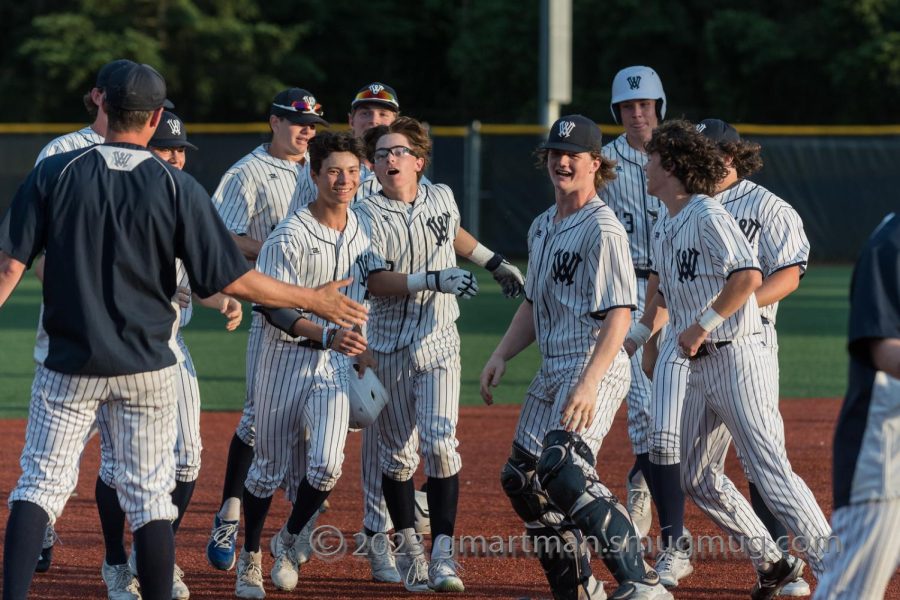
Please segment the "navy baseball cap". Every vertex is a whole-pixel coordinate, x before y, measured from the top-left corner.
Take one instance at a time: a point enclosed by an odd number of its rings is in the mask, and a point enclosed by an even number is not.
[[[196,146],[188,142],[186,131],[183,121],[179,117],[173,113],[165,110],[162,115],[160,123],[155,133],[147,145],[152,147],[163,148],[174,148],[187,147],[197,151]]]
[[[166,99],[166,84],[161,74],[147,64],[127,65],[117,69],[113,69],[109,75],[105,91],[105,101],[110,105],[119,109],[133,111],[152,111],[161,107],[173,108],[172,103]]]
[[[270,110],[270,114],[284,118],[296,124],[321,124],[329,127],[328,122],[322,117],[323,113],[321,106],[316,100],[312,93],[302,88],[290,88],[277,94],[273,100]]]
[[[554,149],[572,152],[599,152],[602,147],[602,134],[597,124],[587,117],[580,115],[569,115],[560,118],[551,127],[547,141],[540,146],[541,149]]]
[[[713,118],[702,120],[696,127],[697,131],[716,143],[723,142],[737,142],[741,140],[740,134],[734,127],[722,120]]]
[[[133,61],[126,59],[118,59],[105,64],[98,72],[95,87],[103,90],[107,87],[111,74],[117,70],[124,67],[130,67],[136,65]]]
[[[374,104],[385,107],[396,112],[400,110],[398,97],[395,91],[391,86],[378,82],[373,82],[360,89],[351,104],[351,111],[361,104]]]

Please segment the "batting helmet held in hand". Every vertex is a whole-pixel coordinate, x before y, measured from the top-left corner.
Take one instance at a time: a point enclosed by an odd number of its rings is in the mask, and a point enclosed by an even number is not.
[[[612,86],[612,94],[610,108],[616,123],[621,123],[618,104],[625,101],[651,99],[656,100],[656,107],[657,117],[661,120],[665,117],[666,107],[666,96],[660,78],[654,70],[645,66],[630,66],[619,71],[614,78]]]
[[[362,429],[372,424],[388,401],[388,395],[385,389],[372,369],[367,369],[361,379],[355,371],[350,373],[349,400],[350,413],[349,418],[349,429]]]

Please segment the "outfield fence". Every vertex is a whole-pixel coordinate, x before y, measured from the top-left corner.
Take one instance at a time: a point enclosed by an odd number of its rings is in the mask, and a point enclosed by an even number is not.
[[[841,262],[852,261],[863,241],[885,214],[900,207],[900,126],[770,126],[745,124],[736,126],[743,136],[762,144],[765,168],[752,178],[790,202],[802,216],[811,243],[813,261]],[[552,202],[552,191],[545,174],[534,167],[533,151],[546,132],[538,125],[506,125],[473,123],[468,126],[451,127],[433,126],[434,150],[429,175],[433,181],[447,183],[455,192],[466,226],[491,247],[516,258],[526,255],[525,236],[530,222]],[[189,124],[190,138],[201,150],[189,153],[186,169],[211,193],[227,167],[269,137],[267,123],[245,124]],[[4,209],[31,168],[40,149],[55,136],[82,128],[83,124],[0,124],[0,209]],[[622,132],[620,126],[602,125],[606,140]]]

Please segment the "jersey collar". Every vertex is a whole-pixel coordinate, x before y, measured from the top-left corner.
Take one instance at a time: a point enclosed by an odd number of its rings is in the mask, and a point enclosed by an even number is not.
[[[646,154],[635,149],[628,144],[626,134],[622,133],[613,143],[617,157],[618,158],[641,167],[645,165],[648,159]]]
[[[259,160],[277,168],[290,171],[296,175],[298,175],[304,171],[309,169],[309,152],[306,153],[304,163],[302,164],[287,160],[277,158],[271,155],[268,151],[270,144],[262,144],[253,150],[252,154]]]
[[[555,204],[550,207],[547,212],[547,228],[556,227],[560,233],[576,227],[598,210],[608,205],[596,194],[591,200],[574,213],[566,217],[554,225],[554,220],[558,210]]]
[[[318,221],[312,214],[307,206],[295,212],[302,225],[315,237],[323,242],[333,245],[336,245],[338,238],[343,235],[345,241],[349,241],[353,239],[357,233],[358,229],[358,220],[353,210],[348,210],[347,224],[343,232],[339,232],[324,225]]]

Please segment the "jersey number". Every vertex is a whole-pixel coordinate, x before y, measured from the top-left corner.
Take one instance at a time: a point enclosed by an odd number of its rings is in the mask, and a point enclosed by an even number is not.
[[[626,212],[622,213],[621,221],[627,233],[633,233],[634,229],[634,221],[633,214]]]

